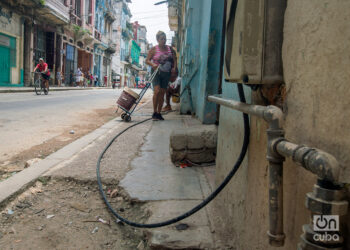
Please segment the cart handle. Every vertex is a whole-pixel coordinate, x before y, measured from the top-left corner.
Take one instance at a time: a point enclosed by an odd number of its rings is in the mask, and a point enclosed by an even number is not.
[[[154,77],[155,77],[159,70],[159,65],[154,72],[153,72],[148,80],[148,82],[149,82],[153,81]]]

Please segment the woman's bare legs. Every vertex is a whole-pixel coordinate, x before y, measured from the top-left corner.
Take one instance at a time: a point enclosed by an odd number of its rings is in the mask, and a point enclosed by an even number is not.
[[[162,109],[164,101],[164,97],[166,90],[167,89],[160,88],[159,95],[158,100],[157,113],[160,113]]]
[[[155,113],[159,112],[158,111],[159,96],[160,96],[161,89],[159,85],[155,85],[157,86],[154,86],[153,102],[153,108]]]

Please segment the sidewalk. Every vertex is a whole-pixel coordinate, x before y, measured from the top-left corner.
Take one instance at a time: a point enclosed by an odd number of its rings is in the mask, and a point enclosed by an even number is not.
[[[34,87],[0,87],[0,93],[11,93],[30,92],[34,92]],[[51,85],[49,91],[59,91],[78,90],[83,90],[100,89],[110,89],[113,87],[88,87],[84,88],[78,87],[51,87]]]
[[[29,244],[41,248],[49,247],[43,236],[35,236],[35,244],[31,241],[32,234],[38,234],[37,230],[33,232],[33,225],[46,229],[41,231],[48,231],[60,230],[60,236],[54,247],[68,249],[81,248],[86,245],[96,249],[102,249],[101,244],[107,244],[109,249],[140,249],[145,244],[145,249],[212,249],[216,248],[214,231],[210,217],[211,209],[207,206],[192,216],[182,221],[166,227],[149,230],[141,230],[126,226],[121,226],[112,222],[109,228],[97,223],[98,229],[81,222],[100,215],[113,221],[113,217],[107,211],[99,196],[96,181],[96,162],[101,151],[113,136],[133,123],[148,118],[152,114],[151,103],[147,103],[132,118],[132,123],[123,123],[120,118],[111,121],[92,133],[65,147],[37,164],[5,181],[0,183],[0,201],[7,203],[5,211],[9,209],[20,217],[14,217],[11,225],[3,225],[2,232],[16,227],[16,233],[0,236],[0,245],[10,248],[25,249]],[[212,191],[214,184],[214,167],[177,168],[171,163],[169,155],[169,137],[172,130],[186,127],[201,126],[199,122],[189,116],[181,116],[174,112],[165,116],[165,121],[149,121],[131,129],[117,139],[108,150],[101,164],[101,176],[105,191],[115,209],[123,216],[140,223],[153,223],[176,217],[197,205]],[[20,193],[35,182],[34,188],[41,188],[39,194],[22,195],[31,205],[31,211],[18,209],[18,203],[24,201],[17,198],[8,204],[8,198],[16,193]],[[18,191],[14,193],[13,178],[20,182],[19,174],[27,181],[17,186]],[[35,181],[42,173],[49,184],[43,186]],[[184,230],[175,229],[175,225],[186,223],[188,228]],[[46,200],[50,200],[50,204],[57,204],[61,209],[55,209],[51,206],[44,206]],[[28,212],[29,224],[25,224],[20,216],[26,217]],[[34,211],[39,211],[44,208],[43,216],[37,216]],[[51,213],[55,216],[56,222],[47,220]],[[99,234],[91,236],[92,230],[100,230]],[[142,235],[147,235],[147,247]],[[27,180],[30,174],[33,180]],[[15,245],[16,239],[21,241]],[[72,224],[76,229],[72,231]],[[116,193],[115,197],[110,193]]]

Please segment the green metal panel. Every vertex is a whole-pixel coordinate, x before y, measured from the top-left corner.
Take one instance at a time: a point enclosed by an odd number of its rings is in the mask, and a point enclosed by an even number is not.
[[[6,47],[2,46],[0,46],[0,85],[3,85],[7,83],[10,83],[10,49]]]
[[[136,62],[138,65],[139,61],[139,58],[141,49],[140,48],[138,44],[133,40],[132,41],[131,54],[132,62]]]
[[[17,54],[16,47],[16,38],[11,37],[10,40],[10,67],[16,67],[16,52]]]
[[[23,86],[24,80],[24,69],[20,69],[20,77],[21,75],[20,80],[20,84],[22,84]]]

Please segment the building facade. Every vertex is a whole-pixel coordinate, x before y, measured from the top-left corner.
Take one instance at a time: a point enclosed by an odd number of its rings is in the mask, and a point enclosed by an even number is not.
[[[46,61],[53,76],[51,80],[52,85],[55,81],[55,74],[57,70],[61,65],[62,57],[61,51],[62,41],[62,36],[64,32],[64,27],[69,21],[69,8],[64,5],[64,1],[57,1],[49,0],[44,2],[32,0],[24,1],[18,3],[15,1],[8,0],[0,2],[1,12],[1,24],[0,31],[3,40],[1,49],[4,60],[2,70],[2,78],[0,81],[0,86],[30,86],[32,79],[31,73],[41,57]],[[45,13],[45,18],[42,14]]]
[[[129,1],[123,0],[121,3],[121,36],[120,57],[120,61],[121,82],[122,86],[130,86],[132,82],[131,65],[131,60],[130,53],[132,37],[133,37],[132,25],[130,22],[131,14],[130,10],[128,6]]]
[[[145,61],[148,53],[148,49],[147,34],[147,28],[145,27],[146,26],[140,25],[138,32],[137,41],[140,47],[140,54],[139,63],[141,70],[139,71],[139,75],[141,80],[145,80],[147,72],[147,67],[148,67]]]
[[[30,86],[33,80],[32,71],[40,58],[44,58],[48,65],[51,74],[50,85],[57,85],[56,74],[60,70],[63,74],[63,84],[70,86],[75,86],[75,71],[80,67],[84,75],[93,74],[98,76],[100,85],[110,86],[112,70],[111,64],[112,56],[115,52],[117,42],[112,39],[112,25],[116,17],[112,4],[113,0],[27,0],[21,1],[5,0],[0,2],[0,52],[2,63],[0,82],[0,86]]]
[[[98,0],[96,3],[96,11],[95,30],[96,28],[95,36],[97,40],[94,45],[95,50],[94,57],[94,74],[98,76],[100,86],[111,86],[112,72],[111,64],[112,60],[112,56],[116,51],[116,43],[112,39],[112,25],[116,18],[115,12],[111,0]]]

